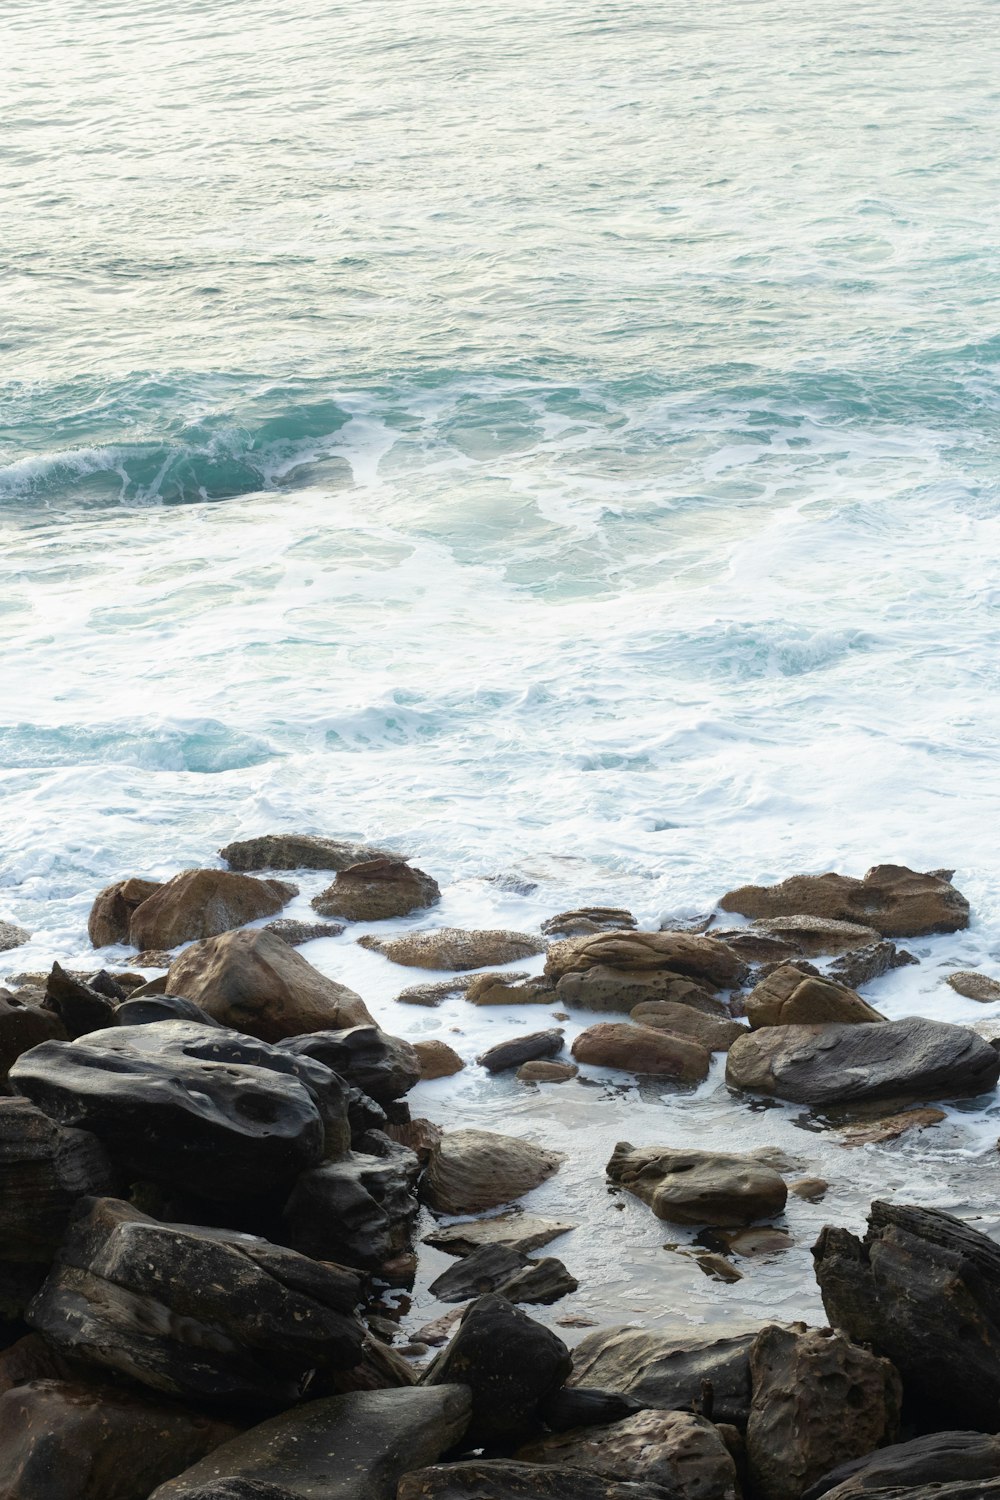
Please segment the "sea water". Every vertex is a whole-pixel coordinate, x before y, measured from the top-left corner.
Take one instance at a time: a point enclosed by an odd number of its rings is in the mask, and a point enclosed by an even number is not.
[[[1,13],[0,256],[4,284],[0,402],[0,915],[31,928],[32,944],[0,957],[0,977],[60,961],[92,967],[84,926],[92,896],[111,879],[208,863],[230,838],[282,829],[367,838],[411,855],[446,891],[434,921],[523,928],[580,901],[628,905],[644,925],[707,911],[732,884],[889,861],[953,868],[975,911],[970,932],[911,944],[922,962],[871,987],[885,1012],[1000,1023],[1000,1008],[959,999],[942,981],[955,965],[1000,974],[1000,585],[996,10],[989,0],[877,0],[854,12],[830,1],[718,0],[702,7],[647,0],[446,0],[277,4],[272,0],[8,0]],[[727,1095],[719,1062],[695,1094],[629,1087],[621,1075],[532,1091],[472,1068],[413,1096],[433,1119],[518,1131],[567,1151],[568,1163],[531,1201],[584,1225],[556,1248],[582,1281],[573,1309],[604,1319],[703,1322],[819,1314],[807,1246],[824,1220],[860,1225],[876,1193],[956,1209],[996,1229],[998,1123],[987,1100],[898,1145],[847,1150],[791,1106],[757,1111]],[[751,1265],[735,1287],[711,1284],[642,1205],[607,1196],[601,1169],[617,1141],[780,1147],[834,1184],[824,1205],[792,1204],[793,1250]],[[448,1039],[470,1059],[490,1040],[546,1024],[547,1012],[412,1011],[393,997],[414,975],[356,947],[351,933],[303,950],[314,963],[359,988],[391,1031]]]

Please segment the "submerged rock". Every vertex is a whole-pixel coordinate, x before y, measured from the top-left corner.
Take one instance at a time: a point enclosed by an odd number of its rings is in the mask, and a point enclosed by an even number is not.
[[[381,857],[396,858],[384,851],[362,843],[302,834],[273,834],[232,842],[218,852],[232,870],[243,871],[311,869],[338,871],[360,862]]]
[[[296,893],[296,887],[274,880],[260,880],[244,875],[212,869],[186,870],[160,886],[134,909],[129,928],[129,939],[137,949],[171,949],[190,941],[214,936],[279,911]]]
[[[128,942],[132,917],[139,906],[156,893],[162,883],[135,877],[113,883],[101,891],[95,899],[88,920],[88,935],[93,946],[100,947]]]
[[[744,886],[726,894],[718,904],[723,910],[754,918],[786,917],[799,914],[864,924],[885,937],[906,937],[938,932],[952,932],[969,926],[969,903],[951,883],[951,872],[918,873],[899,865],[879,865],[869,870],[861,880],[832,873],[793,876],[774,886]]]
[[[948,1098],[980,1094],[994,1088],[1000,1071],[1000,1054],[972,1030],[922,1018],[912,1017],[877,1025],[767,1026],[738,1039],[728,1053],[726,1080],[731,1087],[771,1095],[798,1103],[820,1105],[886,1099]]]
[[[539,1185],[558,1170],[565,1156],[521,1139],[483,1130],[467,1129],[446,1133],[440,1145],[432,1153],[420,1190],[421,1199],[434,1211],[451,1215],[476,1213],[512,1201]]]
[[[462,1386],[442,1384],[438,1387],[353,1392],[307,1403],[276,1416],[240,1435],[155,1491],[149,1500],[206,1500],[226,1493],[213,1488],[220,1480],[250,1483],[254,1488],[233,1490],[234,1500],[271,1500],[274,1495],[296,1500],[395,1500],[398,1481],[405,1472],[430,1464],[462,1438],[469,1420],[470,1395]]]
[[[745,1009],[751,1028],[756,1029],[769,1026],[876,1023],[886,1019],[853,991],[829,979],[807,975],[790,965],[782,965],[771,972],[757,984],[746,998]]]
[[[688,1083],[700,1082],[708,1075],[711,1054],[705,1047],[690,1038],[632,1023],[599,1023],[579,1034],[572,1046],[572,1055],[578,1062],[620,1069],[638,1074],[669,1078]]]
[[[526,934],[503,930],[466,930],[446,927],[405,933],[392,937],[364,936],[358,939],[360,946],[379,953],[400,965],[440,970],[465,970],[509,963],[545,952],[545,942]]]
[[[849,1124],[841,1128],[844,1146],[854,1146],[887,1142],[897,1139],[912,1130],[925,1128],[944,1121],[947,1117],[943,1110],[933,1107],[924,1107],[877,1118],[864,1122]]]
[[[168,992],[188,997],[224,1025],[272,1043],[300,1033],[340,1029],[361,1024],[375,1024],[363,1001],[354,991],[320,973],[289,945],[267,930],[256,929],[226,933],[188,947],[172,965],[167,976]]]
[[[566,974],[585,971],[598,966],[627,971],[669,970],[674,974],[725,988],[740,983],[745,975],[745,964],[730,948],[710,937],[682,932],[624,932],[603,933],[556,942],[549,948],[545,969],[547,976],[557,980]]]
[[[440,900],[440,887],[431,876],[400,859],[384,857],[349,866],[338,872],[335,882],[311,901],[312,907],[322,915],[343,917],[350,921],[370,921],[401,917],[416,910],[436,905]]]
[[[607,1167],[608,1178],[648,1204],[658,1218],[679,1224],[732,1226],[749,1224],[756,1220],[776,1217],[784,1211],[788,1191],[782,1177],[772,1168],[750,1157],[653,1146],[637,1148],[626,1142],[618,1143]]]
[[[605,1427],[590,1427],[547,1436],[519,1450],[517,1457],[530,1462],[583,1468],[617,1480],[634,1480],[661,1485],[683,1500],[736,1500],[739,1490],[736,1467],[716,1427],[704,1417],[683,1411],[645,1410]]]
[[[533,1060],[522,1064],[517,1070],[516,1076],[521,1082],[540,1083],[544,1082],[561,1083],[569,1081],[578,1076],[579,1070],[576,1065],[557,1061]]]

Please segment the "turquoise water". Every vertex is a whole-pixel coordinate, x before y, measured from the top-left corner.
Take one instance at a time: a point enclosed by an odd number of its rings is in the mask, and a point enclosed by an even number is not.
[[[84,923],[94,891],[113,878],[205,862],[228,839],[281,827],[372,838],[411,854],[445,886],[442,921],[529,926],[577,900],[627,904],[646,922],[703,910],[735,882],[891,860],[956,870],[977,914],[971,933],[930,943],[873,998],[890,1012],[991,1018],[941,985],[943,966],[1000,966],[1000,708],[1000,326],[997,265],[998,13],[990,0],[842,5],[759,0],[383,4],[205,0],[8,0],[1,11],[0,258],[4,288],[0,393],[0,915],[31,927],[33,943],[2,958],[3,974],[60,959],[89,962]],[[838,1167],[840,1147],[798,1129],[789,1110],[750,1116],[713,1078],[697,1096],[663,1107],[620,1094],[597,1125],[588,1093],[517,1097],[471,1070],[423,1107],[585,1146],[543,1193],[563,1212],[587,1198],[596,1232],[572,1258],[598,1313],[662,1316],[662,1297],[641,1292],[663,1235],[643,1208],[610,1217],[632,1237],[608,1256],[608,1205],[595,1166],[616,1138],[783,1145],[836,1180],[831,1207],[796,1206],[794,1271],[712,1290],[715,1311],[817,1316],[804,1246],[825,1215],[857,1223],[875,1190],[990,1212],[993,1117],[956,1112],[944,1136]],[[394,1031],[462,1030],[466,1053],[533,1018],[392,1009],[399,976],[345,939],[308,950],[318,964],[358,985]],[[697,1294],[694,1267],[671,1283]]]

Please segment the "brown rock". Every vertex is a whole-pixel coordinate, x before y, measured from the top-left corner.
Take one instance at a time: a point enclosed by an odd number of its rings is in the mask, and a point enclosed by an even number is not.
[[[726,894],[719,903],[722,909],[755,918],[806,915],[860,923],[872,928],[885,937],[913,936],[935,932],[952,932],[969,926],[969,903],[950,882],[951,872],[918,873],[899,865],[879,865],[869,870],[861,880],[832,873],[814,876],[796,875],[774,886],[745,886]]]
[[[555,991],[550,982],[544,979],[515,974],[493,973],[473,976],[466,990],[466,999],[476,1006],[534,1004],[549,1004],[554,1002]]]
[[[5,1081],[11,1067],[18,1057],[31,1048],[48,1040],[68,1040],[68,1035],[62,1023],[53,1011],[41,1008],[40,1004],[29,1004],[16,993],[0,989],[0,1082]]]
[[[116,882],[102,890],[95,899],[88,921],[88,934],[93,947],[99,947],[128,942],[131,920],[137,907],[152,896],[161,887],[159,882],[133,877],[125,880]]]
[[[516,1076],[520,1081],[537,1083],[542,1082],[562,1083],[570,1080],[578,1075],[579,1070],[575,1065],[556,1061],[535,1060],[524,1063],[517,1071]]]
[[[7,921],[0,921],[0,952],[10,951],[28,942],[32,935],[28,930]]]
[[[387,1122],[383,1131],[391,1139],[406,1147],[417,1155],[421,1165],[426,1165],[432,1152],[439,1146],[444,1134],[441,1127],[426,1119],[419,1117],[400,1123]]]
[[[837,955],[866,946],[877,941],[880,935],[874,928],[854,921],[843,921],[810,915],[797,914],[760,918],[753,923],[751,930],[773,936],[794,945],[799,956],[811,958],[828,955]]]
[[[598,965],[628,971],[666,970],[719,987],[729,987],[742,981],[746,965],[726,945],[706,936],[681,932],[637,932],[621,931],[595,934],[554,943],[549,949],[545,969],[546,974],[557,980],[565,974],[585,971]]]
[[[6,1500],[146,1500],[151,1490],[236,1435],[238,1429],[180,1405],[159,1404],[118,1389],[53,1380],[38,1380],[18,1386],[0,1397],[0,1492]]]
[[[733,1284],[743,1279],[743,1274],[722,1255],[709,1251],[694,1251],[692,1257],[704,1274],[715,1280],[729,1284]]]
[[[295,888],[279,881],[260,880],[220,870],[187,870],[161,886],[134,910],[129,929],[130,941],[139,949],[156,948],[171,949],[190,941],[214,936],[276,912],[295,894]]]
[[[583,972],[565,974],[557,983],[554,994],[560,1003],[604,1013],[632,1013],[638,1005],[683,1004],[707,1014],[726,1016],[725,1006],[700,984],[668,970],[626,971],[597,966]]]
[[[668,1002],[656,1002],[638,1006],[631,1014],[631,1019],[641,1025],[687,1037],[699,1043],[710,1052],[727,1051],[734,1041],[746,1033],[746,1027],[737,1021],[704,1013],[688,1005]]]
[[[437,904],[440,900],[440,887],[431,876],[410,866],[406,861],[385,857],[353,865],[339,871],[333,884],[312,900],[311,906],[323,916],[339,916],[351,921],[372,921],[404,916],[416,910]]]
[[[824,1179],[817,1177],[805,1177],[789,1184],[789,1191],[796,1196],[808,1202],[819,1202],[824,1198],[829,1188],[829,1183]]]
[[[477,1056],[477,1063],[491,1073],[497,1073],[516,1068],[527,1062],[554,1058],[563,1049],[563,1033],[559,1028],[545,1031],[527,1034],[519,1034],[495,1045]]]
[[[892,1141],[913,1130],[926,1128],[947,1119],[944,1111],[934,1107],[925,1107],[906,1111],[859,1124],[852,1124],[843,1128],[843,1146],[857,1146]]]
[[[360,1024],[375,1024],[363,1001],[350,989],[323,975],[276,935],[259,928],[223,934],[190,947],[175,960],[167,976],[167,992],[192,1000],[221,1024],[271,1042],[307,1032],[340,1029]]]
[[[946,981],[959,995],[983,1003],[990,1003],[1000,1000],[1000,981],[983,974],[972,971],[955,971],[946,976]]]
[[[839,1023],[851,1024],[883,1022],[885,1018],[854,992],[828,979],[806,976],[790,965],[782,965],[760,981],[746,998],[746,1014],[752,1029],[770,1026]]]
[[[763,1500],[798,1500],[806,1489],[838,1463],[861,1457],[896,1438],[903,1388],[893,1365],[836,1334],[796,1324],[790,1328],[768,1327],[760,1332],[750,1355],[753,1394],[747,1432],[748,1461],[755,1493]]]
[[[280,918],[265,925],[264,930],[274,933],[291,946],[298,946],[317,939],[336,937],[345,931],[344,923],[309,923],[290,918]]]
[[[144,950],[129,961],[140,969],[149,968],[167,970],[173,961],[173,956],[169,951],[161,949]],[[142,982],[146,982],[142,976],[137,976]]]
[[[784,1209],[788,1192],[778,1172],[751,1157],[654,1146],[636,1148],[627,1142],[619,1142],[607,1167],[608,1178],[648,1204],[658,1218],[679,1224],[732,1226],[749,1224],[755,1220],[777,1217]]]
[[[647,1410],[607,1426],[588,1427],[549,1435],[520,1449],[515,1457],[527,1462],[580,1468],[616,1479],[655,1483],[684,1500],[734,1500],[739,1490],[735,1464],[712,1422],[690,1412]]]
[[[558,1170],[565,1156],[520,1139],[492,1132],[468,1129],[447,1133],[432,1156],[420,1187],[420,1197],[435,1212],[452,1215],[476,1213],[512,1201],[539,1185]]]
[[[396,963],[406,966],[442,970],[464,970],[509,963],[542,953],[545,946],[542,941],[529,935],[505,930],[488,930],[470,931],[454,928],[441,928],[404,933],[396,937],[381,937],[366,935],[358,939],[359,945],[383,955]]]
[[[232,870],[243,871],[311,869],[338,871],[358,863],[380,857],[397,858],[377,848],[353,841],[335,840],[311,835],[291,834],[274,834],[233,842],[218,852]]]
[[[465,1068],[464,1060],[446,1043],[438,1039],[429,1039],[413,1043],[421,1064],[421,1079],[426,1081],[453,1075]]]
[[[620,1069],[638,1074],[669,1078],[685,1082],[699,1082],[707,1076],[711,1057],[706,1048],[694,1041],[671,1033],[629,1023],[600,1023],[582,1032],[573,1043],[572,1054],[578,1062]]]
[[[545,935],[576,936],[605,931],[633,930],[638,926],[635,917],[625,909],[605,907],[585,907],[561,913],[542,923],[541,930]]]
[[[792,1247],[793,1243],[791,1235],[783,1230],[767,1226],[750,1228],[727,1234],[727,1247],[730,1253],[746,1258],[750,1258],[784,1252]]]
[[[547,1220],[523,1213],[520,1209],[514,1209],[494,1217],[436,1228],[424,1237],[424,1242],[449,1254],[464,1256],[485,1245],[504,1245],[527,1255],[542,1248],[578,1226],[570,1221]]]

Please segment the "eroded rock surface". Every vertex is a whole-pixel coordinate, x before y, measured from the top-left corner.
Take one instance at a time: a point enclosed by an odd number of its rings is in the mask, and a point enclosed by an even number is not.
[[[93,947],[99,947],[128,942],[132,917],[139,905],[156,893],[162,883],[137,877],[130,878],[116,882],[102,890],[95,899],[88,920],[88,934]]]
[[[557,1468],[508,1460],[486,1460],[480,1459],[420,1469],[404,1476],[397,1491],[397,1500],[678,1500],[676,1493],[659,1485],[630,1481],[615,1481],[595,1472],[567,1467]]]
[[[946,1485],[950,1481],[997,1479],[1000,1474],[1000,1437],[972,1431],[943,1431],[925,1435],[904,1443],[895,1444],[839,1464],[828,1471],[806,1491],[803,1500],[819,1500],[823,1495],[835,1500],[857,1500],[872,1493],[910,1491],[911,1487]]]
[[[483,1211],[515,1199],[539,1185],[557,1171],[564,1158],[561,1153],[549,1150],[522,1139],[476,1129],[447,1132],[438,1148],[433,1151],[420,1189],[421,1199],[434,1211],[446,1214],[469,1214]]]
[[[782,965],[761,979],[746,998],[745,1006],[747,1018],[754,1029],[769,1026],[877,1023],[884,1021],[884,1017],[853,991],[838,983],[825,978],[806,975],[790,965]]]
[[[706,1047],[688,1037],[638,1024],[605,1022],[596,1024],[578,1035],[572,1046],[572,1055],[578,1062],[628,1071],[638,1074],[668,1078],[687,1083],[698,1083],[708,1075],[711,1055]]]
[[[969,903],[951,883],[951,872],[918,873],[899,865],[881,865],[871,868],[861,880],[832,873],[793,876],[773,886],[744,886],[726,894],[719,903],[723,910],[754,918],[772,918],[804,915],[858,923],[874,929],[884,937],[904,937],[964,929],[969,923]]]
[[[745,974],[745,964],[730,948],[710,937],[682,932],[617,931],[579,937],[553,943],[548,951],[545,973],[557,981],[565,974],[583,972],[598,966],[632,972],[665,970],[690,979],[705,981],[712,986],[726,988],[741,982]]]
[[[504,930],[466,930],[448,927],[404,933],[395,937],[368,935],[358,939],[360,946],[379,953],[399,965],[437,970],[465,970],[509,963],[542,953],[545,949],[545,943],[531,935]]]
[[[128,938],[137,949],[172,949],[184,943],[217,935],[279,911],[296,892],[296,888],[278,880],[262,880],[228,871],[209,869],[195,869],[182,872],[157,888],[132,913]]]
[[[547,935],[564,937],[586,935],[604,931],[619,931],[636,929],[637,925],[635,917],[626,909],[606,907],[583,907],[560,913],[544,921],[540,930]]]
[[[367,860],[385,856],[385,851],[361,843],[302,834],[272,834],[232,842],[218,852],[232,870],[244,871],[312,869],[336,871]]]
[[[284,1212],[285,1239],[296,1249],[319,1260],[333,1261],[368,1271],[377,1271],[410,1246],[410,1237],[419,1206],[413,1189],[420,1165],[414,1153],[398,1145],[381,1157],[357,1151],[337,1162],[330,1162],[299,1175]]]
[[[737,1226],[782,1214],[788,1196],[785,1182],[777,1171],[752,1157],[651,1146],[637,1148],[626,1142],[619,1142],[607,1167],[608,1178],[648,1204],[658,1218],[679,1224]]]
[[[724,1017],[727,1013],[724,1005],[701,984],[667,970],[619,970],[601,964],[586,970],[564,974],[555,985],[555,997],[561,1004],[604,1013],[631,1013],[641,1005],[664,1003],[680,1004],[707,1014]]]
[[[634,1480],[661,1485],[686,1500],[736,1500],[739,1490],[736,1467],[715,1425],[690,1411],[646,1410],[606,1427],[593,1427],[549,1435],[519,1450],[518,1457],[531,1462],[583,1468],[617,1480]]]
[[[320,915],[342,917],[349,921],[374,921],[404,916],[414,911],[436,905],[440,900],[440,889],[433,877],[401,860],[384,857],[349,866],[339,872],[333,884],[312,900],[311,905]]]
[[[751,1401],[749,1355],[758,1331],[716,1339],[678,1337],[627,1327],[608,1327],[587,1335],[573,1351],[573,1369],[567,1383],[569,1387],[595,1387],[627,1394],[649,1408],[694,1410],[703,1399],[703,1383],[709,1381],[713,1391],[713,1420],[745,1428]]]

